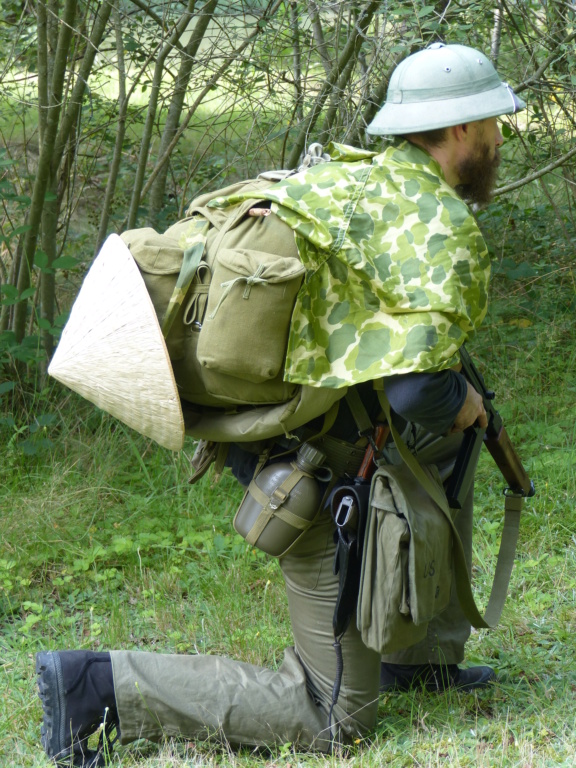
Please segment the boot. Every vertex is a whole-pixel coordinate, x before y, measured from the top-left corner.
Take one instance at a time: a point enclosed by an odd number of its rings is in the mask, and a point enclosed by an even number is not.
[[[85,651],[61,651],[47,652],[43,651],[36,654],[36,669],[39,694],[43,709],[43,724],[41,730],[41,741],[47,755],[59,765],[76,766],[83,768],[94,768],[105,765],[106,754],[110,754],[113,745],[119,736],[118,718],[114,690],[110,654]],[[88,749],[88,737],[94,733],[101,727],[98,749]],[[116,736],[112,741],[110,737],[115,728]]]
[[[404,665],[382,662],[380,676],[380,692],[395,691],[406,691],[415,687],[422,687],[430,691],[442,692],[451,689],[462,691],[469,691],[479,688],[485,687],[496,679],[494,671],[489,666],[481,666],[461,669],[456,665],[439,665],[433,664],[411,665]]]

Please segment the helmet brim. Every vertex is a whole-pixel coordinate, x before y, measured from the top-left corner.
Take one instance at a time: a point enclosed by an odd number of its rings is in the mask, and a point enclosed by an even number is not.
[[[367,133],[373,135],[403,135],[448,127],[498,116],[513,114],[526,108],[526,103],[518,97],[507,83],[501,82],[498,86],[487,91],[457,98],[438,99],[408,103],[396,103],[386,102],[367,129]]]

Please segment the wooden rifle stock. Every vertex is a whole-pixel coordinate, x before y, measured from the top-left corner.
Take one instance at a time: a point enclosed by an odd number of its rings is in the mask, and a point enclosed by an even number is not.
[[[535,492],[533,483],[528,476],[516,451],[513,446],[505,429],[500,415],[494,406],[494,392],[487,389],[483,377],[476,368],[465,347],[461,346],[460,355],[462,367],[461,371],[474,388],[482,397],[488,420],[488,428],[484,430],[477,426],[469,427],[465,432],[461,450],[457,458],[454,470],[446,490],[450,506],[457,509],[461,508],[463,500],[472,483],[476,461],[481,445],[485,443],[508,485],[508,492],[523,496],[533,496]]]
[[[372,441],[368,445],[365,452],[364,457],[356,478],[356,482],[361,483],[369,483],[376,468],[375,460],[377,452],[381,450],[390,432],[390,427],[386,424],[377,424],[374,428],[374,433]]]
[[[495,461],[508,485],[511,492],[529,497],[534,495],[535,491],[533,483],[526,472],[518,455],[512,444],[504,426],[501,427],[497,434],[493,437],[487,433],[484,437],[485,444]]]

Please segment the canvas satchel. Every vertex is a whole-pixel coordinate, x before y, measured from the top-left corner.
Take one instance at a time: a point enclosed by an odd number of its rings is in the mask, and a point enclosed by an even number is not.
[[[381,466],[375,473],[372,480],[358,603],[357,624],[365,644],[379,653],[390,653],[410,646],[425,638],[428,622],[448,606],[452,585],[452,528],[444,513],[427,492],[416,482],[410,469],[404,464]],[[437,468],[432,465],[422,467],[430,480],[442,488]]]
[[[424,638],[428,623],[447,606],[453,581],[460,607],[472,626],[476,628],[492,628],[496,626],[503,609],[513,565],[523,499],[519,494],[505,494],[505,521],[490,596],[484,615],[480,614],[472,593],[471,578],[462,543],[453,521],[454,510],[450,509],[444,488],[435,467],[419,464],[399,435],[392,420],[390,406],[380,381],[374,385],[397,448],[403,460],[402,466],[381,466],[373,477],[368,521],[364,545],[364,559],[357,610],[357,624],[366,645],[381,653],[387,653],[407,647]]]

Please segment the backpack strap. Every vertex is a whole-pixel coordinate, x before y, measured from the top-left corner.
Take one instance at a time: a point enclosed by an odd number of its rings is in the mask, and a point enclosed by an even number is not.
[[[184,301],[191,283],[194,279],[204,254],[207,236],[210,224],[204,217],[197,216],[192,221],[186,235],[186,248],[183,254],[183,261],[178,278],[164,316],[161,328],[165,339],[171,328],[177,313]]]
[[[370,417],[364,405],[356,387],[350,387],[347,391],[345,397],[348,406],[356,424],[360,436],[368,438],[370,440],[374,430],[374,426]]]

